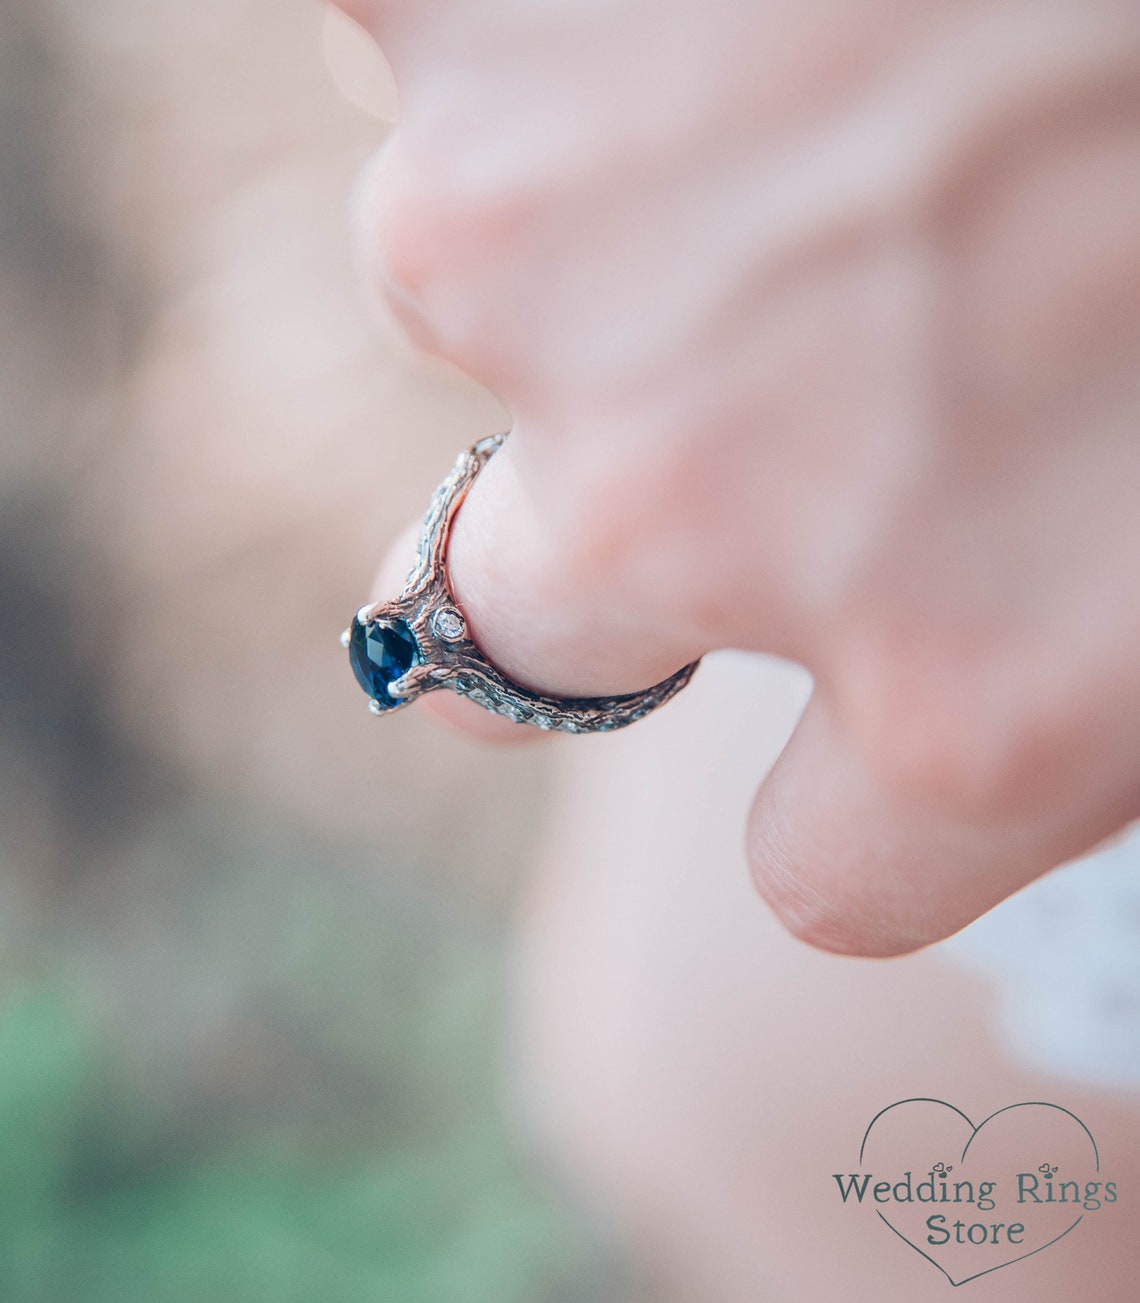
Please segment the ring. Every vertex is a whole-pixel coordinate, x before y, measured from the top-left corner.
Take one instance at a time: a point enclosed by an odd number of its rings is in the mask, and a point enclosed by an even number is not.
[[[357,681],[370,698],[369,707],[375,715],[387,715],[406,706],[426,692],[446,688],[511,721],[571,734],[611,731],[634,723],[667,701],[688,683],[700,661],[691,663],[658,684],[639,692],[609,697],[557,698],[528,691],[495,668],[470,638],[465,618],[450,590],[446,572],[447,547],[452,524],[472,482],[508,436],[499,434],[482,439],[459,456],[452,470],[433,495],[420,536],[418,555],[399,598],[361,607],[341,637]]]

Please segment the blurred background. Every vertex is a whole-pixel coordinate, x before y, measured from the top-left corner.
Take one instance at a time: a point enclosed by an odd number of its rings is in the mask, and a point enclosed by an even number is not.
[[[532,754],[478,753],[409,712],[380,726],[369,715],[336,641],[389,538],[418,513],[459,448],[502,425],[496,402],[467,381],[405,353],[372,321],[353,274],[348,217],[354,180],[396,112],[384,61],[343,18],[308,0],[0,0],[0,1300],[66,1300],[568,1300],[603,1297],[615,1271],[594,1230],[508,1134],[499,1065],[505,927],[544,796],[544,764]],[[404,455],[377,457],[397,437]]]

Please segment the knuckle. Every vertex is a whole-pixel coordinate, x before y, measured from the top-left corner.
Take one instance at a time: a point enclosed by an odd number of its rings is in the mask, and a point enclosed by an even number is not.
[[[500,380],[521,345],[521,332],[513,327],[514,287],[526,278],[516,274],[522,246],[519,234],[530,220],[532,204],[527,194],[493,188],[477,194],[454,177],[457,170],[444,152],[417,143],[414,159],[403,141],[395,139],[386,146],[367,179],[362,206],[362,255],[371,289],[394,314],[415,343],[489,380]]]

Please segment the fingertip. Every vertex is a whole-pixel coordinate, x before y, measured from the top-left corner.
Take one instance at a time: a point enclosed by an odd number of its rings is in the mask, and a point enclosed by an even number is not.
[[[923,807],[877,782],[848,738],[837,727],[825,700],[814,696],[782,755],[757,791],[748,820],[746,850],[755,888],[792,935],[817,949],[850,956],[883,958],[908,954],[953,934],[1051,865],[1018,838],[1001,839]]]
[[[749,818],[746,849],[751,879],[757,891],[789,934],[815,949],[849,957],[886,958],[912,953],[939,937],[916,936],[903,929],[897,921],[870,907],[820,886],[820,875],[805,848],[795,846],[786,836],[772,807],[767,783],[759,790]]]

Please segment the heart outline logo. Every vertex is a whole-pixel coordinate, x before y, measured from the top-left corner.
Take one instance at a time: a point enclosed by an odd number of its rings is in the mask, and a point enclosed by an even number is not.
[[[867,1126],[859,1151],[859,1164],[862,1169],[869,1139],[875,1127],[887,1113],[907,1105],[921,1104],[934,1105],[948,1110],[963,1121],[971,1131],[958,1160],[959,1168],[964,1163],[980,1133],[995,1119],[1022,1109],[1050,1109],[1076,1123],[1087,1138],[1092,1154],[1094,1172],[1100,1174],[1100,1153],[1094,1137],[1086,1124],[1072,1111],[1047,1101],[1026,1101],[998,1109],[976,1124],[962,1110],[942,1099],[921,1095],[898,1101],[880,1110]],[[953,1287],[958,1287],[1029,1258],[1054,1245],[1071,1233],[1085,1219],[1083,1211],[1065,1228],[1046,1242],[1017,1256],[956,1279],[944,1265],[918,1245],[876,1207],[876,1215],[899,1238],[923,1258],[937,1268]],[[941,1176],[954,1169],[941,1163],[935,1166],[941,1169]],[[1048,1166],[1043,1164],[1038,1170],[1045,1172]]]

